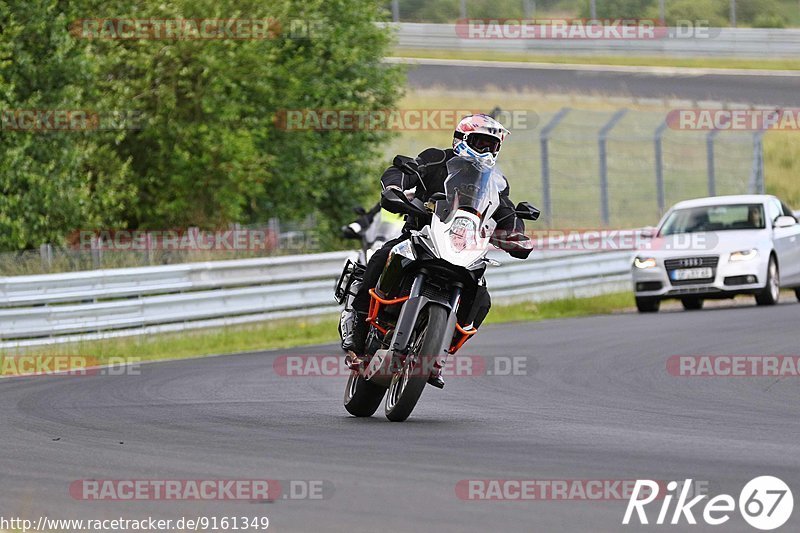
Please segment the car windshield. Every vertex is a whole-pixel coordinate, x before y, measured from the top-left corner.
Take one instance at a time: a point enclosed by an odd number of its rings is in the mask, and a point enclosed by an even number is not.
[[[737,205],[722,205],[677,209],[672,212],[664,223],[660,232],[661,237],[676,234],[715,231],[759,229],[765,229],[764,209],[762,204],[739,204]]]

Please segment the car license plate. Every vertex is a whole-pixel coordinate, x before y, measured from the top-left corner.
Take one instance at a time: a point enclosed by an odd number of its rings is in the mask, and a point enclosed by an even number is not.
[[[713,277],[712,269],[708,267],[699,268],[679,269],[671,272],[671,279],[675,281],[680,281],[698,279],[705,279]]]

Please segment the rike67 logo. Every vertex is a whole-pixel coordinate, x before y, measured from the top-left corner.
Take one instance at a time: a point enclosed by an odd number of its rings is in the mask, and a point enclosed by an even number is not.
[[[639,524],[647,526],[650,522],[645,507],[658,499],[661,503],[656,520],[652,523],[659,525],[670,524],[675,525],[683,523],[697,524],[695,513],[701,514],[703,520],[706,524],[715,526],[725,524],[736,509],[737,502],[732,495],[722,494],[709,499],[704,506],[699,505],[708,495],[702,494],[689,499],[692,481],[688,479],[680,485],[675,481],[669,482],[666,487],[666,494],[662,494],[656,481],[648,480],[637,480],[629,500],[622,524],[635,524],[637,519]],[[749,481],[740,492],[738,500],[738,509],[743,519],[754,528],[765,531],[777,529],[786,523],[792,514],[794,502],[791,490],[781,479],[771,476],[760,476]],[[676,496],[677,500],[674,509],[670,509]]]

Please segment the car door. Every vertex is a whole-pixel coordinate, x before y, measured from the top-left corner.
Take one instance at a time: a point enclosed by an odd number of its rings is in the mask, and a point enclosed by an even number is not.
[[[800,223],[794,224],[796,225],[783,229],[788,236],[788,243],[786,252],[787,258],[787,277],[783,285],[787,285],[800,286]],[[790,216],[798,220],[794,213],[786,204],[781,202],[783,216]]]
[[[798,276],[797,258],[793,256],[793,250],[797,245],[797,225],[791,227],[781,228],[775,228],[774,223],[778,217],[783,215],[783,208],[780,201],[777,198],[771,197],[766,202],[767,221],[772,229],[772,236],[773,244],[778,260],[780,273],[781,285],[784,286],[791,285]]]

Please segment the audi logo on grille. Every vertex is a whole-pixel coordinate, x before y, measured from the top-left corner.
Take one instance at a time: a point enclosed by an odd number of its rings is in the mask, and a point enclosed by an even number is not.
[[[704,260],[700,258],[690,258],[686,259],[681,259],[678,264],[682,267],[695,267],[702,266]]]

